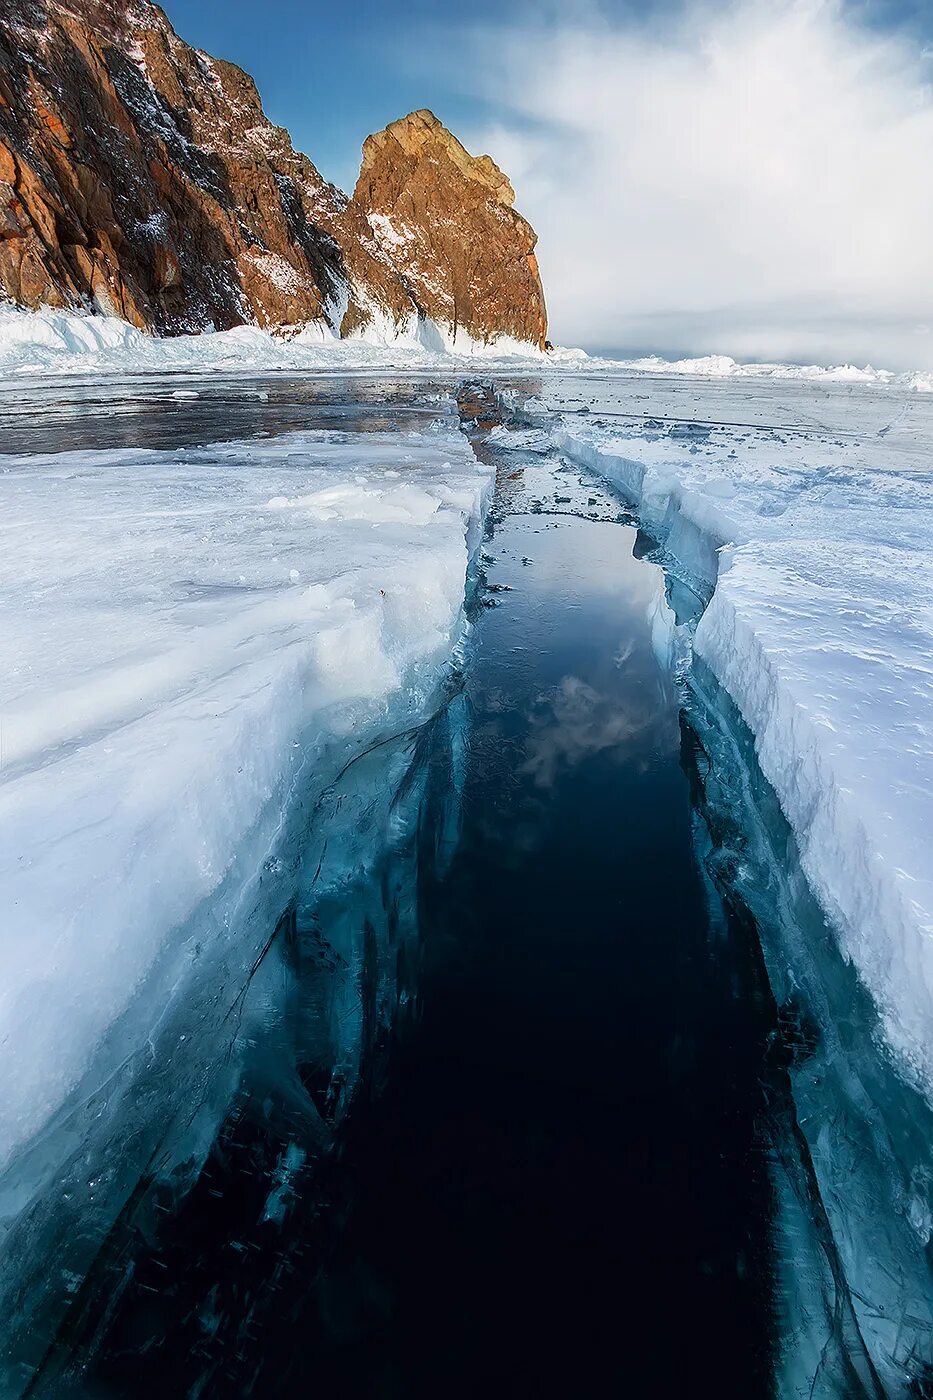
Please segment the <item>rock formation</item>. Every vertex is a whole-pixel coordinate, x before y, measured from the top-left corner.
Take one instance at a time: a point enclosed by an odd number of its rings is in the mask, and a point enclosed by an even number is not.
[[[512,209],[512,186],[488,157],[472,158],[430,112],[415,112],[366,141],[360,178],[352,200],[324,180],[308,158],[294,150],[286,132],[266,119],[254,83],[241,69],[191,48],[177,37],[163,11],[146,0],[5,0],[0,15],[0,289],[21,306],[86,307],[122,317],[140,327],[167,334],[252,323],[282,329],[313,323],[345,335],[378,326],[390,335],[432,321],[448,341],[460,332],[483,341],[505,335],[543,345],[546,319],[531,227]]]
[[[352,202],[367,218],[385,252],[404,268],[406,284],[415,300],[433,321],[483,341],[492,331],[543,346],[547,329],[544,299],[535,255],[536,233],[513,208],[514,192],[510,183],[489,156],[472,157],[430,111],[421,110],[397,121],[364,142],[362,167]]]

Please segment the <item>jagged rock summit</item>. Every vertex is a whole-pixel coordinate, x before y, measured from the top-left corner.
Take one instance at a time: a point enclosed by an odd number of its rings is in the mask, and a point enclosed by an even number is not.
[[[515,194],[508,179],[488,155],[473,157],[430,111],[421,109],[397,121],[365,141],[361,171],[352,201],[366,216],[384,249],[404,265],[407,284],[431,320],[449,327],[455,340],[461,331],[480,341],[495,333],[543,346],[547,330],[544,298],[535,254],[536,232],[513,208]]]
[[[429,111],[414,112],[366,140],[360,176],[352,200],[324,179],[307,157],[295,151],[287,133],[266,118],[253,80],[233,64],[211,58],[180,40],[160,7],[144,0],[4,0],[0,16],[0,290],[21,306],[85,307],[120,316],[140,328],[168,334],[253,323],[278,330],[317,325],[324,334],[415,335],[427,345],[509,337],[543,346],[547,323],[531,228],[513,209],[511,184],[488,156],[472,157]]]

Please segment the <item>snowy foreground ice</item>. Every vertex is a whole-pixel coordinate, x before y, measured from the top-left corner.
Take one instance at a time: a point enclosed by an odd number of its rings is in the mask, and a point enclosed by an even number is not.
[[[851,961],[879,1007],[887,1037],[915,1083],[933,1099],[933,763],[933,420],[925,395],[888,386],[769,384],[707,386],[690,378],[644,381],[581,375],[543,380],[540,395],[523,403],[523,418],[549,434],[569,457],[616,484],[688,578],[710,599],[695,634],[695,649],[731,695],[755,737],[757,755],[799,843],[803,867]]]
[[[0,593],[4,602],[0,802],[3,982],[0,992],[0,1166],[51,1122],[94,1067],[95,1081],[111,1073],[127,1049],[119,1039],[101,1049],[133,1001],[133,1037],[153,1038],[236,914],[276,842],[290,789],[328,773],[364,742],[417,721],[435,694],[460,631],[469,558],[479,542],[490,481],[449,416],[439,414],[437,431],[417,434],[307,432],[172,452],[123,451],[0,458],[3,500]]]

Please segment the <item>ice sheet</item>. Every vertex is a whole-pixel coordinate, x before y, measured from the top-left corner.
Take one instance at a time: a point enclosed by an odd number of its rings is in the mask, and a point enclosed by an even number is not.
[[[928,851],[933,819],[933,429],[925,398],[895,385],[790,385],[780,382],[708,387],[696,378],[667,379],[646,394],[637,383],[596,376],[544,381],[527,417],[537,426],[550,426],[567,455],[615,483],[681,567],[711,599],[696,630],[695,647],[725,686],[755,735],[758,758],[797,837],[806,874],[831,919],[846,957],[853,962],[881,1012],[887,1037],[912,1077],[933,1098],[933,862]]]
[[[234,917],[200,923],[198,915],[243,866],[260,871],[297,782],[308,783],[331,745],[352,750],[421,716],[437,690],[460,630],[468,561],[478,544],[490,483],[452,419],[441,414],[436,432],[401,434],[307,432],[172,452],[123,451],[0,458],[0,543],[2,767],[0,771],[0,936],[4,969],[0,1005],[0,1165],[48,1121],[78,1084],[103,1036],[130,1004],[155,963],[171,953],[170,997],[205,957],[204,938],[236,938]],[[235,911],[237,891],[227,888],[225,910]]]

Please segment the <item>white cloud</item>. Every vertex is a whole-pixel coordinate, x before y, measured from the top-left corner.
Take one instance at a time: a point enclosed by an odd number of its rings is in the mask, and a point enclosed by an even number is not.
[[[472,32],[474,60],[459,71],[503,113],[497,125],[464,133],[471,149],[488,149],[509,173],[519,192],[518,206],[535,225],[554,335],[564,343],[698,352],[719,351],[743,357],[873,361],[893,368],[933,366],[933,95],[927,83],[927,58],[907,37],[871,32],[833,0],[742,0],[718,5],[692,3],[650,24],[585,6],[568,17]]]

